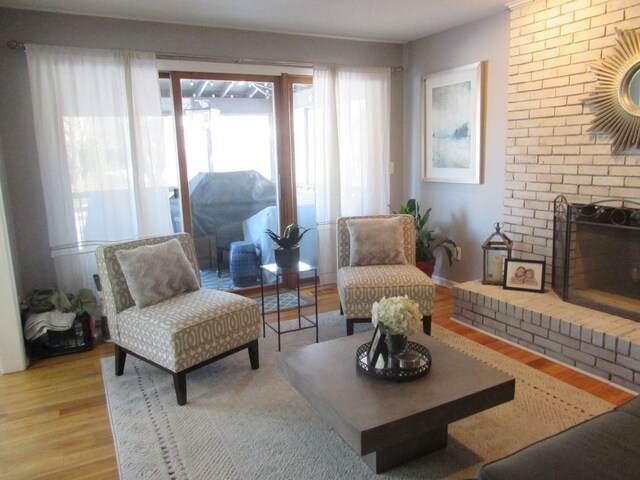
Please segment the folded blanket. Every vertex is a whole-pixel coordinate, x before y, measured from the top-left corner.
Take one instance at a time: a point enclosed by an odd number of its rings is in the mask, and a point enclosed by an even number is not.
[[[24,327],[24,335],[27,340],[33,340],[45,334],[48,330],[59,331],[65,331],[71,329],[77,314],[73,313],[65,313],[54,310],[48,312],[33,314],[34,313],[28,315]]]

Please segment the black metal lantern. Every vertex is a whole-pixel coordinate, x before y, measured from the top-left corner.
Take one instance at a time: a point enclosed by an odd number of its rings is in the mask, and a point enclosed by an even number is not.
[[[495,231],[485,241],[482,245],[483,253],[483,272],[482,283],[492,285],[502,285],[504,277],[504,261],[511,258],[512,247],[513,243],[509,237],[501,232],[502,224],[494,223]]]

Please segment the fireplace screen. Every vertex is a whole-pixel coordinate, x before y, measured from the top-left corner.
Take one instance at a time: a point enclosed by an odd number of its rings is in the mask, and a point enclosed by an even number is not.
[[[635,320],[640,322],[640,203],[629,201],[611,200],[587,204],[570,204],[564,196],[558,196],[554,203],[553,290],[565,301]]]

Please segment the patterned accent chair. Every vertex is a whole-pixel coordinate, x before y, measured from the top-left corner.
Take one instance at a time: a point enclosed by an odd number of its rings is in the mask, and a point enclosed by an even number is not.
[[[412,215],[377,215],[379,216],[340,217],[337,222],[337,285],[340,301],[340,309],[347,321],[347,335],[353,335],[354,323],[371,322],[371,310],[373,303],[384,297],[401,296],[406,295],[417,303],[423,316],[423,330],[425,334],[431,335],[431,316],[434,308],[435,290],[432,280],[415,266],[415,224]],[[402,236],[407,264],[351,266],[350,234],[347,221],[359,219],[380,219],[402,217]]]
[[[111,337],[115,345],[115,375],[122,376],[127,353],[137,357],[172,374],[178,404],[183,405],[187,403],[186,374],[207,364],[244,349],[248,349],[252,370],[259,368],[258,339],[260,335],[260,317],[258,304],[250,299],[230,293],[200,288],[196,290],[178,294],[160,302],[143,308],[136,307],[116,252],[123,250],[131,250],[141,246],[156,245],[176,237],[197,277],[197,286],[202,286],[192,237],[187,233],[174,235],[149,238],[99,247],[96,251],[97,261]]]

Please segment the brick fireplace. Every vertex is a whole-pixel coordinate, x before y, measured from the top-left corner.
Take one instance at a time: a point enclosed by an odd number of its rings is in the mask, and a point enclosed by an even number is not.
[[[504,230],[514,242],[514,258],[546,261],[547,291],[543,294],[502,290],[500,286],[482,285],[478,282],[467,282],[454,287],[455,309],[454,318],[603,378],[640,392],[640,323],[615,315],[565,302],[551,288],[553,240],[554,199],[563,194],[572,204],[589,204],[606,199],[621,199],[640,201],[640,156],[636,152],[612,156],[609,135],[589,133],[593,115],[585,102],[595,87],[595,76],[589,65],[610,54],[616,40],[615,28],[624,29],[640,28],[640,6],[636,0],[517,0],[511,3],[508,126],[504,202]]]
[[[547,281],[550,283],[553,234],[553,200],[560,194],[566,195],[570,202],[585,204],[608,198],[640,200],[640,154],[612,155],[609,135],[588,133],[593,116],[585,102],[595,87],[595,76],[589,65],[606,56],[615,44],[615,28],[640,28],[640,6],[636,0],[537,0],[512,9],[511,16],[510,63],[509,80],[509,117],[505,179],[504,216],[505,229],[515,243],[516,257],[547,261]]]

